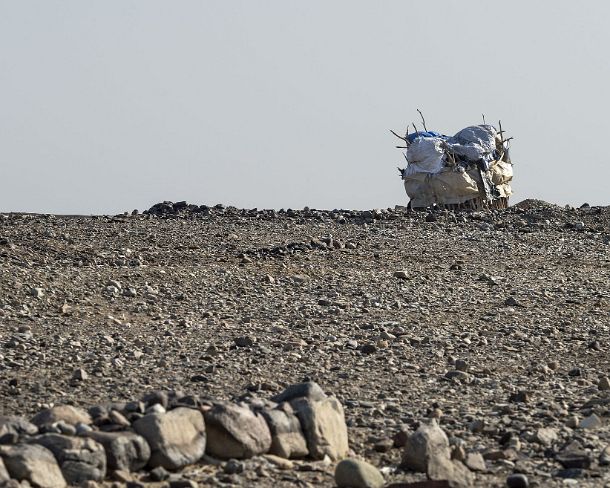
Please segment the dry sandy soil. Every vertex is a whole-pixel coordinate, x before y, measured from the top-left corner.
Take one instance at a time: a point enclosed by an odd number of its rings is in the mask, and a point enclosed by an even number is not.
[[[504,486],[507,474],[525,472],[532,486],[610,486],[610,466],[599,465],[600,454],[610,442],[610,374],[610,208],[565,209],[531,200],[502,212],[408,213],[403,209],[365,212],[304,210],[280,212],[170,205],[152,207],[151,214],[107,216],[0,215],[0,413],[28,416],[52,404],[67,403],[85,407],[137,399],[150,390],[178,390],[212,399],[269,398],[290,384],[310,378],[344,404],[352,454],[380,467],[388,482],[422,480],[425,476],[400,470],[401,449],[392,445],[398,431],[411,431],[431,417],[436,417],[454,445],[486,458],[484,471],[476,471],[477,486]],[[185,474],[205,485],[282,486],[333,485],[333,465],[298,461],[291,470],[280,470],[255,459],[244,462],[244,472],[228,475],[221,466],[198,465],[187,469]],[[582,468],[565,469],[559,461],[568,452],[580,455]],[[73,377],[82,368],[85,380]]]

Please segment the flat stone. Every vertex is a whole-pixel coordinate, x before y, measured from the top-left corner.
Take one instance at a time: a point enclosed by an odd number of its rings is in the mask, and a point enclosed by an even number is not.
[[[292,470],[294,467],[294,463],[288,459],[272,454],[266,454],[262,456],[268,461],[281,469],[288,470]]]
[[[384,478],[376,467],[364,461],[353,459],[345,459],[337,464],[334,475],[335,481],[339,488],[381,488],[385,483]]]
[[[587,453],[583,452],[573,451],[569,451],[571,452],[561,453],[556,456],[556,460],[564,467],[562,468],[570,469],[574,468],[581,469],[588,469],[591,464],[591,458]]]
[[[63,421],[69,424],[74,425],[81,423],[89,425],[93,422],[89,414],[85,410],[68,405],[58,405],[40,412],[32,418],[31,422],[38,427]]]
[[[545,428],[540,428],[536,431],[535,438],[536,442],[541,444],[547,446],[551,445],[558,440],[557,430],[553,428],[547,427]]]
[[[291,403],[301,423],[305,436],[310,457],[317,459],[322,459],[327,455],[333,460],[343,459],[349,451],[347,429],[343,407],[335,397],[330,397],[320,401],[312,401],[305,398],[297,399]]]
[[[52,452],[40,445],[32,444],[21,444],[12,446],[0,446],[0,455],[11,478],[19,480],[26,480],[35,487],[42,488],[65,488],[67,485],[61,470]]]
[[[481,453],[467,453],[464,463],[470,470],[475,471],[486,471],[487,467],[484,459]]]
[[[581,420],[578,426],[579,428],[588,430],[592,429],[596,429],[602,427],[603,423],[601,419],[593,412],[591,415]]]
[[[92,439],[79,437],[68,436],[57,434],[46,434],[34,437],[29,440],[30,443],[40,445],[52,452],[59,465],[65,480],[70,484],[79,484],[88,480],[101,481],[105,478],[106,472],[106,456],[103,447]]]
[[[146,415],[136,421],[132,425],[136,433],[144,437],[150,446],[151,454],[148,465],[151,469],[160,466],[169,469],[177,469],[183,466],[194,463],[204,455],[206,446],[206,432],[203,415],[199,411],[183,407],[179,407],[166,413],[154,413]]]
[[[603,391],[607,391],[610,390],[610,378],[606,377],[603,377],[599,380],[598,385],[599,390]]]
[[[146,440],[141,436],[132,432],[106,432],[92,431],[85,434],[103,446],[106,454],[107,469],[112,471],[116,470],[137,471],[143,468],[149,461],[151,454],[150,448]]]
[[[299,420],[289,405],[285,404],[288,408],[279,408],[271,410],[264,410],[261,412],[267,423],[271,434],[271,445],[269,449],[269,453],[288,459],[303,457],[308,455],[307,443]]]
[[[272,440],[270,430],[263,416],[254,412],[250,408],[228,403],[220,403],[204,413],[208,435],[208,444],[207,453],[221,459],[243,459],[268,452],[271,446]]]

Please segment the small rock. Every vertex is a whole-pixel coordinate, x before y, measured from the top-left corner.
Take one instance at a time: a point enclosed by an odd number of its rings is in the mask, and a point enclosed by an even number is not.
[[[405,280],[408,279],[408,275],[406,271],[402,270],[401,270],[394,272],[394,277]]]
[[[252,347],[255,341],[254,337],[246,336],[235,337],[234,342],[237,347]]]
[[[363,344],[360,349],[360,351],[364,354],[372,354],[376,352],[378,347],[374,344],[370,343],[367,344]]]
[[[223,469],[224,473],[231,475],[235,474],[239,474],[243,472],[245,468],[244,463],[235,459],[230,459],[224,464]]]
[[[84,381],[88,379],[88,375],[87,373],[84,369],[80,368],[74,371],[72,375],[72,379],[80,381]]]
[[[376,467],[366,462],[354,459],[344,459],[336,465],[334,477],[336,483],[339,488],[381,488],[385,483],[384,478]]]
[[[548,427],[549,428],[541,428],[536,431],[535,438],[536,441],[541,444],[547,446],[551,445],[558,440],[558,435],[556,429]]]
[[[606,377],[603,377],[599,380],[598,385],[599,390],[603,391],[607,391],[610,390],[610,378]]]
[[[556,456],[556,459],[564,468],[569,469],[575,468],[578,469],[588,469],[591,464],[591,458],[584,452],[570,451],[565,453],[561,453]]]
[[[591,415],[581,420],[578,427],[582,429],[593,429],[600,428],[603,424],[602,420],[593,412]]]
[[[464,463],[467,467],[473,471],[486,471],[487,467],[484,459],[481,453],[468,453]]]
[[[506,482],[506,486],[509,488],[529,488],[529,481],[526,475],[518,473],[516,474],[512,474],[507,477]]]
[[[158,466],[150,471],[149,476],[152,481],[164,481],[168,479],[170,475],[170,474],[166,469],[161,466]]]
[[[467,372],[469,368],[469,366],[467,362],[463,360],[459,359],[455,361],[455,369],[458,371]]]
[[[178,480],[171,480],[169,483],[169,488],[198,488],[198,485],[199,486],[197,482],[193,480],[180,479]]]
[[[610,465],[610,445],[604,448],[601,453],[599,459],[599,464],[602,466],[606,466]]]

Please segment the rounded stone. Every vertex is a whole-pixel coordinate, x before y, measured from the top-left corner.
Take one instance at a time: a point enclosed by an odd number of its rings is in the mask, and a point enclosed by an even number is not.
[[[385,482],[383,477],[377,468],[366,462],[353,459],[345,459],[336,465],[335,474],[335,482],[339,488],[379,488],[383,486]]]
[[[529,481],[527,477],[523,474],[517,474],[513,474],[508,476],[506,480],[506,486],[509,488],[529,488]]]

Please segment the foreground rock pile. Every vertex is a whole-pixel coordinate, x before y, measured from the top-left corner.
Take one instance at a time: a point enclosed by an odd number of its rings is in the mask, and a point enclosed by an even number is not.
[[[316,383],[294,384],[272,401],[254,400],[235,403],[202,400],[195,396],[182,396],[174,392],[155,391],[136,401],[91,407],[88,411],[69,405],[58,405],[39,412],[30,421],[18,416],[0,416],[0,481],[6,486],[25,486],[15,482],[24,481],[42,488],[53,488],[111,479],[125,482],[170,480],[169,485],[176,487],[198,486],[196,482],[170,472],[198,462],[217,464],[222,460],[240,460],[268,454],[267,460],[278,465],[289,465],[291,457],[334,461],[345,458],[348,453],[348,438],[343,409],[335,397],[328,397]]]
[[[7,486],[183,486],[545,486],[603,486],[610,483],[610,358],[607,353],[610,336],[610,208],[603,207],[564,208],[530,200],[501,212],[408,212],[403,208],[366,211],[304,209],[279,211],[162,203],[141,214],[94,217],[0,214],[0,477]]]

